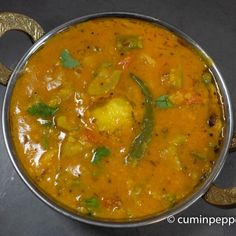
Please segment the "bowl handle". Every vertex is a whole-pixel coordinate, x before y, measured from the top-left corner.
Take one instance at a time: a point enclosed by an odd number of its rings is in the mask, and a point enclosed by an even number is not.
[[[24,15],[16,13],[4,12],[5,13],[0,13],[0,37],[6,32],[10,30],[18,30],[22,31],[26,33],[32,38],[33,42],[37,41],[44,33],[44,31],[40,25],[34,20]],[[0,62],[0,84],[5,85],[7,85],[7,83],[9,79],[12,72],[12,71],[2,64]]]
[[[205,195],[204,194],[204,199],[209,203],[215,205],[225,207],[235,207],[236,205],[236,187],[228,188],[220,188],[212,184]],[[236,134],[234,134],[232,139],[230,147],[229,152],[232,152],[236,150]]]

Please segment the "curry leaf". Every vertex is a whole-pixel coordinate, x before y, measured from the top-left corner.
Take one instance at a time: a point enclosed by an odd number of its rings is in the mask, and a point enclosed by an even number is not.
[[[105,157],[109,156],[111,152],[110,151],[109,149],[104,146],[103,146],[96,148],[93,154],[93,156],[91,162],[95,165],[99,164],[100,161]]]
[[[67,49],[64,49],[61,53],[60,58],[62,65],[66,68],[70,68],[70,69],[74,68],[78,66],[80,66],[80,62],[72,57],[70,53]]]
[[[59,109],[58,107],[52,107],[47,105],[47,104],[40,102],[38,103],[37,103],[28,108],[28,110],[27,110],[30,115],[44,117],[49,117],[54,115]]]
[[[156,106],[160,108],[161,109],[165,109],[172,108],[173,106],[172,102],[170,101],[168,95],[161,95],[161,96],[157,98],[156,102]]]

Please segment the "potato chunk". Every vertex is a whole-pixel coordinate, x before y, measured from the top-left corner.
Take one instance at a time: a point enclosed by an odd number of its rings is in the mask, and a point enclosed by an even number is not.
[[[72,133],[70,133],[64,142],[62,146],[62,154],[65,156],[73,156],[81,154],[81,153],[89,148],[90,148],[90,144],[81,139],[76,138]]]
[[[56,124],[58,128],[68,131],[71,131],[75,129],[76,127],[73,121],[69,120],[66,116],[60,116],[56,118]]]
[[[132,107],[129,102],[125,99],[121,98],[114,98],[108,102],[104,105],[96,108],[92,111],[92,115],[95,119],[99,130],[102,131],[112,132],[118,129],[125,127],[131,126],[132,122]]]

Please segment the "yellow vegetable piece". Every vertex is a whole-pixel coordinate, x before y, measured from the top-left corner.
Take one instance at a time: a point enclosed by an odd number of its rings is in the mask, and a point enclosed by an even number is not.
[[[90,84],[88,88],[88,94],[93,95],[101,95],[106,93],[115,88],[115,87],[118,83],[122,72],[119,70],[111,70],[110,68],[102,67],[97,75]]]
[[[178,68],[172,69],[171,68],[169,79],[170,85],[176,88],[180,88],[182,87],[183,75],[183,71],[181,66],[176,67]]]
[[[132,124],[132,107],[129,102],[125,99],[121,98],[114,98],[101,107],[96,108],[92,111],[92,115],[95,119],[99,130],[102,131],[112,132],[118,129],[129,126]]]
[[[62,151],[63,155],[67,156],[71,156],[76,155],[82,152],[84,147],[84,145],[78,140],[77,140],[74,138],[70,136],[68,138],[62,146]]]
[[[69,84],[67,84],[67,85],[63,87],[58,91],[57,95],[61,100],[65,100],[69,98],[70,96],[74,94],[73,87]]]
[[[184,103],[184,101],[185,97],[184,97],[183,93],[179,92],[181,91],[176,91],[178,92],[174,93],[169,96],[169,100],[175,105],[180,105]]]
[[[172,143],[176,146],[179,146],[187,142],[188,138],[188,136],[186,135],[181,135],[181,134],[177,136],[173,139]]]
[[[144,63],[153,67],[155,67],[156,63],[155,59],[154,59],[148,55],[146,54],[141,54],[140,58]]]
[[[40,161],[40,166],[43,168],[47,168],[45,167],[50,166],[50,164],[56,156],[57,155],[57,151],[55,150],[51,150],[47,151],[41,156]]]
[[[75,125],[70,122],[66,116],[60,116],[56,118],[56,124],[58,128],[61,128],[67,131],[71,131],[75,129]]]

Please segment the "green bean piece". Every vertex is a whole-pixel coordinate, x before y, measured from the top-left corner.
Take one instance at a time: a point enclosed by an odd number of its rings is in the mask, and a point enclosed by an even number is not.
[[[127,51],[135,49],[139,49],[143,48],[143,42],[141,37],[136,35],[119,35],[116,37],[117,45],[118,50],[123,51]]]
[[[130,77],[137,83],[141,90],[145,98],[144,104],[145,106],[145,110],[139,134],[135,137],[133,141],[128,155],[126,159],[127,163],[129,163],[135,166],[137,163],[144,155],[152,136],[154,125],[154,117],[153,104],[153,100],[152,95],[149,89],[142,80],[137,77],[136,75],[130,73]]]

